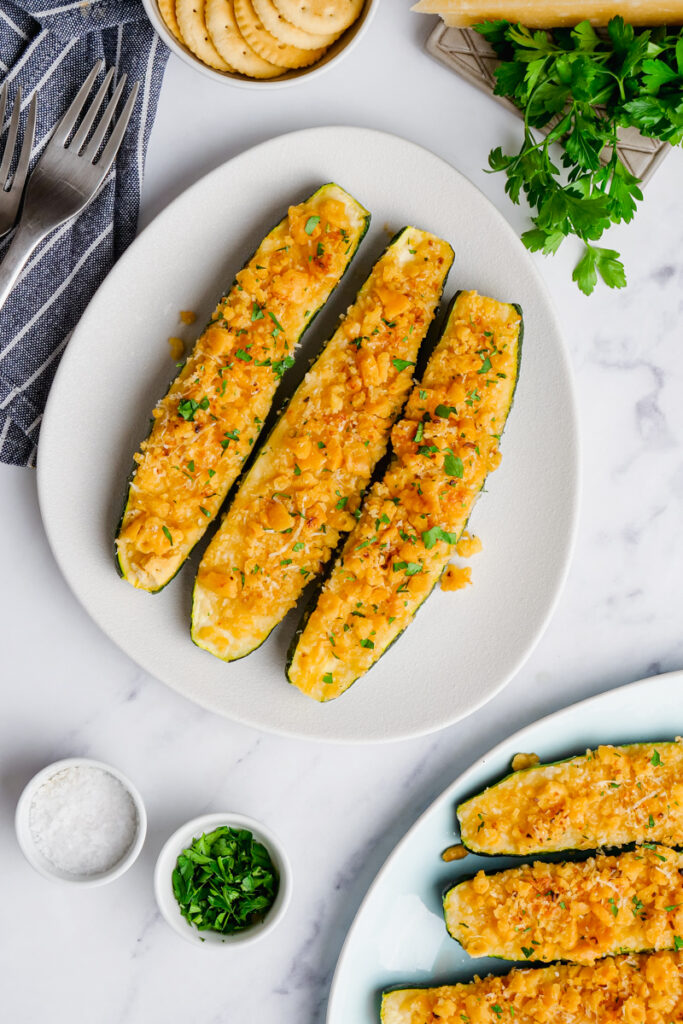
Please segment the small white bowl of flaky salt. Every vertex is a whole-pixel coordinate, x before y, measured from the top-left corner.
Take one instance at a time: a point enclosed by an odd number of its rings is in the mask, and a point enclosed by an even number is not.
[[[97,886],[113,880],[121,875],[133,864],[143,845],[146,832],[146,813],[140,794],[130,781],[118,770],[101,762],[84,758],[72,758],[56,762],[43,769],[28,782],[17,804],[15,822],[19,845],[29,863],[45,877],[82,886]]]

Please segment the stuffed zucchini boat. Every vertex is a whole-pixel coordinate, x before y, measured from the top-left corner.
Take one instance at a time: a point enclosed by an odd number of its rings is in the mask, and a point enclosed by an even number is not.
[[[436,311],[453,257],[450,245],[432,234],[407,226],[395,238],[375,266],[337,330],[303,380],[241,484],[199,566],[193,597],[192,638],[197,645],[228,662],[255,650],[296,603],[306,585],[322,570],[341,538],[355,523],[354,515],[377,461],[385,454],[392,425],[403,406],[412,383],[411,374],[421,344]]]
[[[314,607],[297,632],[290,651],[288,679],[305,694],[322,702],[338,697],[381,656],[409,624],[438,581],[463,530],[488,473],[500,463],[499,441],[513,400],[521,351],[522,319],[517,307],[467,291],[456,296],[440,339],[427,364],[422,383],[413,387],[404,416],[392,429],[393,458],[382,480],[374,485],[364,503],[358,523],[351,532]]]
[[[287,216],[269,233],[218,304],[210,322],[165,397],[154,407],[152,431],[140,447],[116,541],[116,557],[120,574],[134,586],[154,593],[173,578],[219,509],[256,440],[284,371],[293,363],[293,354],[301,337],[346,271],[367,229],[370,215],[357,201],[336,184],[326,184],[300,205],[290,207]]]
[[[459,806],[457,812],[462,842],[472,853],[517,856],[568,850],[588,850],[605,846],[619,847],[634,843],[655,842],[670,846],[683,846],[683,742],[678,740],[617,746],[605,745],[579,756],[552,764],[537,765],[515,772]]]
[[[406,988],[384,993],[381,1006],[381,1024],[563,1024],[678,1024],[683,1018],[683,954],[664,952],[604,959],[591,966],[575,965],[555,965],[535,970],[519,969],[502,976],[491,976],[471,982],[433,988]]]
[[[538,862],[491,874],[481,871],[473,878],[458,883],[445,893],[443,903],[446,928],[470,956],[549,962],[562,959],[577,963],[589,963],[607,955],[683,949],[683,855],[667,847],[651,844],[615,856],[600,855],[581,862],[548,863]]]

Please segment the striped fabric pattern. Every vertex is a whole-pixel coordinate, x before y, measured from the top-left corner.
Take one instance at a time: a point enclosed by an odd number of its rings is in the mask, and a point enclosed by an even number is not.
[[[139,0],[81,0],[55,5],[55,0],[0,0],[0,83],[9,82],[8,112],[19,84],[22,88],[22,127],[33,92],[40,92],[33,161],[37,160],[53,128],[98,57],[116,68],[114,84],[122,73],[141,83],[138,101],[115,164],[94,201],[75,220],[55,230],[34,253],[0,314],[0,462],[34,467],[42,413],[60,357],[91,296],[135,235],[146,151],[168,52],[150,25]],[[12,234],[0,241],[0,260],[9,245]],[[0,145],[4,141],[10,116],[0,127]]]

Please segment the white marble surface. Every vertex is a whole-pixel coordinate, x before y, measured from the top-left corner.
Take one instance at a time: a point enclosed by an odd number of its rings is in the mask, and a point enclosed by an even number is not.
[[[439,791],[475,757],[516,728],[586,695],[683,664],[683,532],[683,290],[683,218],[680,195],[683,154],[675,151],[656,175],[634,225],[611,232],[610,241],[626,255],[630,289],[583,298],[569,280],[573,252],[539,261],[564,321],[576,377],[583,436],[584,488],[578,543],[569,579],[553,620],[531,659],[504,693],[470,719],[436,736],[387,747],[324,747],[258,734],[197,709],[142,672],[101,634],[74,600],[54,564],[41,527],[33,472],[0,466],[2,689],[0,724],[0,860],[4,880],[0,937],[0,1017],[21,1024],[47,1019],[54,1024],[153,1024],[200,1021],[204,1024],[316,1024],[323,1021],[328,986],[344,934],[371,879],[401,834]],[[309,89],[304,84],[276,93],[250,93],[214,85],[171,58],[149,153],[142,223],[146,223],[186,186],[229,157],[276,133],[315,124],[361,124],[395,132],[433,149],[474,180],[519,230],[525,219],[504,197],[502,179],[482,173],[489,147],[512,140],[519,128],[512,117],[428,58],[421,49],[431,23],[408,12],[405,0],[384,0],[370,33],[349,59]],[[270,938],[239,953],[185,945],[161,920],[152,897],[152,868],[163,839],[193,814],[229,808],[260,817],[283,837],[296,873],[294,899],[286,919]],[[23,860],[14,838],[12,811],[22,786],[38,767],[68,754],[85,754],[113,762],[137,782],[147,803],[151,828],[141,858],[127,876],[108,887],[81,892],[57,886],[37,876]]]

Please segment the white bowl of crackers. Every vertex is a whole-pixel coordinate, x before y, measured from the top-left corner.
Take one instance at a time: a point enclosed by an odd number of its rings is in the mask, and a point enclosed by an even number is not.
[[[242,87],[284,86],[294,83],[305,76],[314,76],[329,68],[355,45],[367,28],[379,0],[142,0],[149,18],[162,39],[181,59],[209,77]]]

